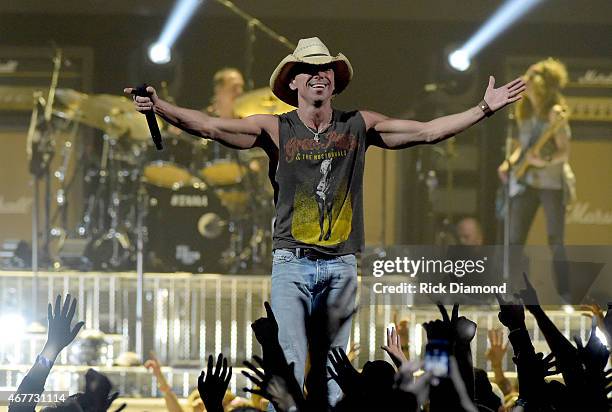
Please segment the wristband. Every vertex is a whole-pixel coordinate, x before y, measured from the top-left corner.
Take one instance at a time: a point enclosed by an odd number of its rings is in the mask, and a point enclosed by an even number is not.
[[[53,365],[54,362],[39,354],[36,359],[35,363],[47,368],[51,369]]]
[[[478,106],[484,113],[486,117],[489,117],[493,115],[494,113],[490,108],[486,101],[483,98],[478,104]]]

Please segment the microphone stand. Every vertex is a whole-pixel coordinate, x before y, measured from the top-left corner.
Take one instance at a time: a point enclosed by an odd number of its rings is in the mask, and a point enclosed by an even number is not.
[[[227,8],[247,23],[246,49],[245,58],[246,63],[245,68],[245,78],[248,91],[253,88],[252,69],[254,62],[254,51],[253,46],[256,39],[255,34],[255,29],[258,29],[269,37],[292,51],[296,48],[295,44],[291,43],[287,38],[279,34],[264,24],[258,19],[238,8],[234,3],[229,0],[215,0],[220,4]]]
[[[50,206],[50,181],[49,166],[54,153],[53,144],[51,139],[52,129],[51,123],[53,104],[58,83],[62,60],[62,49],[56,48],[53,60],[53,69],[49,91],[45,102],[40,91],[33,94],[33,108],[27,138],[27,151],[30,158],[30,170],[33,181],[32,236],[32,270],[33,274],[32,293],[32,305],[33,321],[38,314],[39,265],[41,256],[39,248],[39,206],[40,201],[39,184],[40,178],[44,176],[45,182],[44,216],[43,245],[43,258],[48,264],[49,256]],[[38,130],[38,117],[39,105],[44,105],[43,130]]]
[[[510,263],[509,259],[510,249],[510,230],[511,226],[510,215],[511,208],[510,199],[510,182],[512,171],[512,166],[510,159],[512,152],[513,125],[514,115],[510,109],[508,115],[509,124],[507,128],[507,132],[505,142],[505,161],[508,166],[507,174],[508,178],[504,186],[504,202],[505,206],[504,211],[504,226],[503,249],[503,262],[502,271],[504,280],[509,280],[510,276]]]

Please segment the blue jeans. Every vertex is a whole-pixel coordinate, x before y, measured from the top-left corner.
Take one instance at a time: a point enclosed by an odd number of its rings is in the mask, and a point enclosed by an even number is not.
[[[304,381],[304,371],[307,354],[307,341],[305,325],[305,319],[318,304],[325,304],[319,298],[324,291],[329,291],[328,300],[333,301],[344,286],[351,283],[357,284],[357,271],[355,255],[345,255],[329,260],[311,260],[307,257],[297,258],[291,251],[280,249],[274,250],[271,285],[271,306],[279,326],[279,341],[288,363],[295,362],[295,377],[301,388]],[[351,319],[348,319],[338,332],[332,343],[332,347],[341,347],[346,350],[351,330]],[[328,389],[330,402],[333,406],[340,399],[341,391],[335,381],[330,380]],[[346,316],[355,308],[353,304],[346,308]]]

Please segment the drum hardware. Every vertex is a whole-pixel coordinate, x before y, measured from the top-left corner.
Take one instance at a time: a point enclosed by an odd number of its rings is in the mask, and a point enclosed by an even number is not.
[[[225,265],[221,258],[222,254],[230,246],[229,213],[214,192],[204,184],[196,183],[176,188],[165,188],[145,182],[145,186],[148,198],[148,207],[145,227],[148,235],[147,260],[158,266],[149,269],[159,270],[184,271],[195,273],[222,271]]]
[[[184,270],[193,272],[230,270],[233,274],[269,263],[270,237],[269,220],[271,192],[261,187],[268,187],[263,164],[267,159],[262,151],[237,152],[218,145],[165,131],[165,151],[153,151],[145,118],[134,110],[132,101],[123,97],[107,95],[89,95],[68,89],[56,89],[51,122],[39,121],[39,110],[47,101],[37,94],[28,139],[30,151],[34,147],[31,168],[43,179],[56,179],[60,186],[45,204],[45,212],[49,212],[51,199],[58,205],[52,218],[46,216],[43,243],[55,258],[56,267],[66,266],[77,268],[87,268],[90,262],[73,259],[72,246],[88,242],[85,253],[96,268],[114,270],[131,268],[136,260],[137,244],[140,237],[155,268],[161,270]],[[102,131],[102,151],[100,159],[95,165],[78,160],[77,167],[84,169],[85,205],[80,221],[73,231],[68,230],[67,214],[69,205],[67,201],[75,174],[70,179],[76,139],[80,124]],[[59,167],[55,170],[49,170],[49,164],[56,152],[61,158]],[[273,106],[269,102],[254,105],[269,113]],[[60,143],[57,132],[67,132],[69,137]],[[247,96],[241,101],[254,107],[252,97]]]
[[[110,221],[107,229],[95,236],[88,249],[87,254],[97,269],[126,269],[133,261],[134,247],[129,235],[129,230],[136,226],[133,222],[136,212],[134,202],[130,202],[129,195],[121,193],[121,189],[125,189],[127,182],[132,175],[131,171],[119,168],[119,161],[126,159],[120,155],[115,155],[118,144],[118,137],[104,134],[103,156],[101,164],[99,187],[101,191],[104,187],[107,191],[107,203],[105,212],[100,215],[108,217]],[[98,198],[102,197],[98,191]]]

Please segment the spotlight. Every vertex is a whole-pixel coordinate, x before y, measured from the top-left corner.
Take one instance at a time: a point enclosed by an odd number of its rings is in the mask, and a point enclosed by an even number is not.
[[[468,69],[470,65],[470,60],[502,33],[504,31],[543,0],[507,0],[463,45],[449,56],[449,65],[459,71],[464,71]]]
[[[148,52],[150,60],[154,63],[159,64],[165,64],[171,61],[171,49],[174,44],[197,9],[204,0],[177,0],[167,20],[157,41],[150,46]]]
[[[569,315],[573,314],[575,311],[574,307],[571,305],[563,305],[562,308],[565,313]]]
[[[158,64],[165,64],[171,62],[171,50],[167,45],[156,42],[151,45],[148,49],[148,54],[149,58],[153,63]]]
[[[449,54],[448,59],[449,65],[454,69],[463,72],[470,68],[471,63],[470,58],[466,51],[462,49],[458,49]]]

